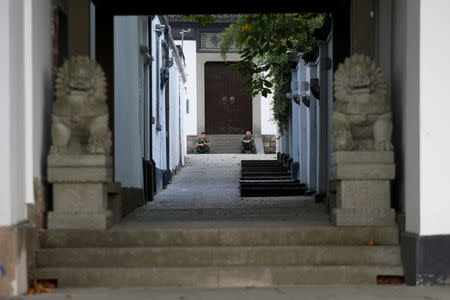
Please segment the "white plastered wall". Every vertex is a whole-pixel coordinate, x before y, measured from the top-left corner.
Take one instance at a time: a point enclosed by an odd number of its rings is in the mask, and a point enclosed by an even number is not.
[[[436,0],[434,1],[420,1],[420,61],[419,65],[420,73],[419,101],[420,113],[420,224],[420,235],[431,235],[450,234],[450,219],[448,215],[450,211],[450,203],[445,188],[450,183],[450,157],[449,153],[450,145],[449,133],[450,125],[450,104],[448,87],[450,80],[450,55],[450,40],[448,36],[450,29],[450,2],[446,0]]]
[[[142,102],[139,83],[140,82],[139,37],[139,29],[138,17],[134,16],[115,16],[114,21],[114,68],[115,76],[114,93],[115,97],[114,102],[114,118],[115,126],[114,139],[115,145],[114,149],[115,153],[114,157],[115,161],[115,180],[121,182],[123,187],[143,188],[142,158],[143,156],[141,138],[142,134],[141,117]]]
[[[153,140],[153,159],[158,169],[162,170],[166,170],[166,135],[165,130],[157,130],[158,121],[163,127],[165,123],[165,89],[161,89],[157,84],[157,80],[152,80],[152,109],[156,124],[153,124],[152,128]],[[159,70],[157,70],[157,62],[159,62],[159,67],[162,67],[162,56],[161,41],[164,37],[163,33],[158,39],[158,34],[153,30],[151,36],[152,40],[151,45],[153,59],[152,64],[152,78],[155,79],[159,74]],[[156,25],[162,24],[157,16],[152,21],[152,29]],[[160,104],[158,108],[157,104],[157,93],[159,93],[159,102]],[[159,109],[159,121],[157,118],[157,112]],[[157,53],[157,48],[159,48],[159,56]]]
[[[274,120],[272,107],[273,107],[272,103],[273,99],[273,94],[269,94],[265,97],[261,95],[261,134],[264,135],[273,135],[277,134],[276,122]]]
[[[183,139],[185,142],[185,137],[183,125],[180,118],[184,117],[181,101],[185,101],[184,88],[177,65],[174,63],[170,69],[169,82],[170,112],[170,124],[169,128],[170,132],[170,168],[173,170],[180,166],[183,162],[182,155],[181,154],[183,150]],[[170,55],[174,60],[172,49],[170,51]]]
[[[25,92],[24,31],[24,1],[9,0],[0,2],[0,39],[2,43],[0,50],[0,92],[3,98],[0,102],[0,138],[2,142],[0,149],[0,195],[0,226],[9,226],[18,223],[26,218],[25,191],[23,183],[25,176],[25,114]]]
[[[187,80],[185,85],[186,87],[186,98],[183,104],[189,103],[189,113],[186,113],[186,109],[184,109],[185,135],[197,135],[197,60],[196,45],[196,41],[184,40],[183,43],[183,51],[185,58],[185,62],[186,66],[185,71]],[[181,41],[175,41],[175,45],[182,45]]]
[[[25,3],[29,2],[32,6],[32,11],[31,22],[26,16],[26,24],[31,28],[26,28],[24,32],[31,32],[31,40],[27,37],[25,41],[25,57],[27,64],[26,75],[26,94],[27,108],[32,107],[32,133],[33,177],[46,177],[46,159],[49,149],[51,141],[51,111],[53,95],[53,73],[52,68],[53,64],[52,25],[52,0],[26,0]],[[28,201],[33,197],[27,197]],[[26,151],[31,151],[28,147]],[[31,70],[28,68],[31,64]],[[27,60],[31,57],[31,61]]]

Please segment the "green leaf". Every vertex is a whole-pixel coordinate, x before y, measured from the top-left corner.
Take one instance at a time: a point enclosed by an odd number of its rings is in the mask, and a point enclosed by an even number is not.
[[[214,17],[211,15],[183,15],[183,20],[189,20],[196,21],[204,25],[211,23],[214,23],[215,21]]]

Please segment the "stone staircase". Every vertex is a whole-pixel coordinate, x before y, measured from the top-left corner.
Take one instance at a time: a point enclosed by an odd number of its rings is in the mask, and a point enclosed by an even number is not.
[[[287,196],[295,196],[304,195],[308,189],[307,185],[302,183],[298,180],[292,178],[291,173],[281,160],[241,160],[241,172],[240,185],[241,197],[259,197],[274,196],[278,197]]]
[[[241,143],[240,141],[243,135],[229,134],[226,134],[222,135],[209,135],[207,136],[212,146],[212,153],[215,154],[226,154],[228,153],[233,154],[237,154],[241,152],[240,147]]]
[[[183,287],[192,288],[272,286],[324,284],[376,284],[378,275],[403,275],[398,242],[398,227],[364,227],[300,226],[277,225],[253,226],[249,223],[244,226],[222,226],[151,228],[138,229],[134,228],[125,228],[102,230],[48,230],[40,234],[40,248],[36,254],[37,267],[30,275],[30,279],[56,279],[58,287]],[[373,241],[373,245],[369,245],[369,241]]]

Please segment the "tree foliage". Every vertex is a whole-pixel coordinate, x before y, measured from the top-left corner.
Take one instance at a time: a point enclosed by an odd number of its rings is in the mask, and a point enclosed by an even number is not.
[[[193,15],[183,15],[183,20],[190,21],[188,20],[196,21],[202,24],[202,25],[206,25],[206,24],[215,22],[215,20],[213,16],[211,15],[201,15],[195,14]]]
[[[241,56],[242,60],[233,64],[232,68],[250,79],[247,84],[252,97],[260,93],[265,97],[273,91],[273,106],[274,118],[282,135],[287,129],[288,117],[290,113],[290,106],[286,99],[286,93],[290,92],[291,73],[290,58],[296,56],[298,52],[308,52],[314,50],[317,43],[313,32],[323,26],[325,19],[325,15],[312,13],[306,14],[293,13],[289,14],[275,14],[244,14],[236,16],[236,21],[224,30],[220,37],[222,57],[226,60],[226,54],[235,47],[237,51]]]

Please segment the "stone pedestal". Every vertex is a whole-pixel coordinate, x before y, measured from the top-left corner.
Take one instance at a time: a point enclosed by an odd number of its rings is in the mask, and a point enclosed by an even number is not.
[[[335,199],[335,208],[332,209],[331,218],[334,225],[339,226],[386,226],[395,224],[395,213],[394,209],[390,208],[390,181],[395,178],[395,171],[394,156],[393,152],[361,151],[342,151],[333,153],[331,164],[332,166],[332,185],[335,189],[336,194]]]
[[[107,155],[93,155],[89,154],[73,155],[52,154],[48,156],[48,180],[53,186],[53,209],[48,216],[48,229],[105,229],[112,225],[113,218],[112,212],[108,208],[108,186],[112,181],[112,157]]]

